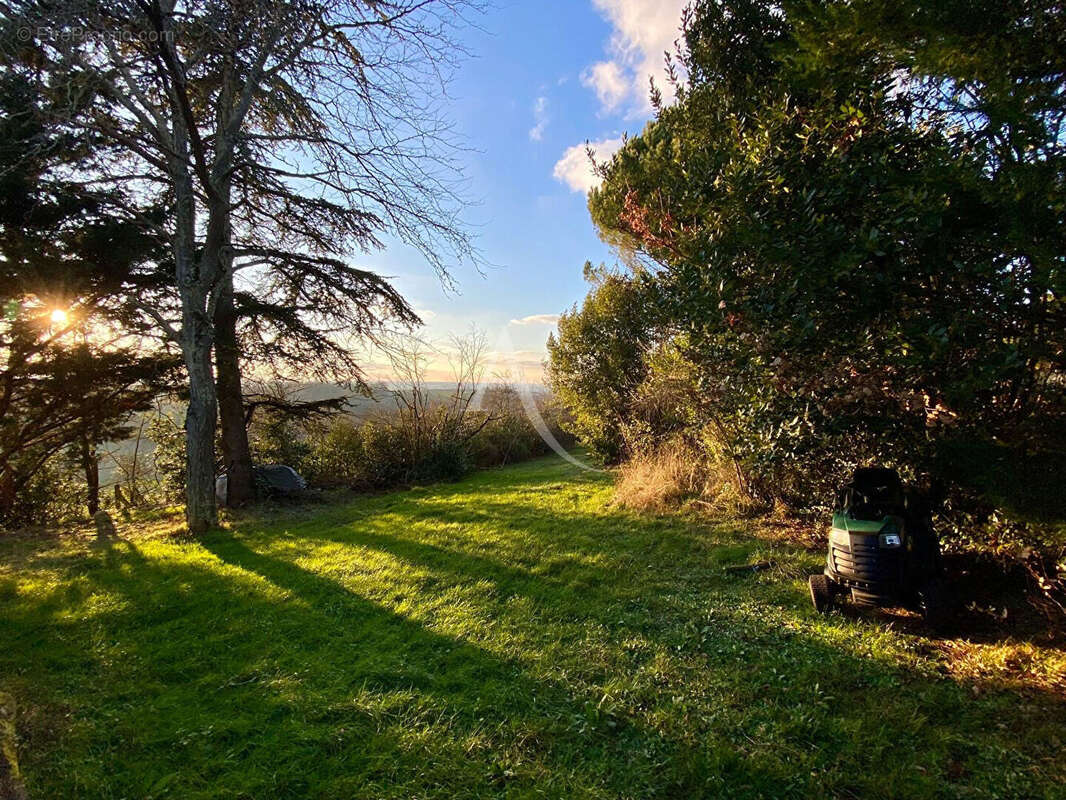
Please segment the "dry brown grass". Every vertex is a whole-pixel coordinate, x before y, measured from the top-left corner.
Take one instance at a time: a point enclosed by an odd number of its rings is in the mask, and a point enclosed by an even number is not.
[[[721,485],[715,470],[709,466],[704,455],[689,444],[676,440],[664,444],[649,452],[634,457],[619,467],[616,483],[615,502],[625,507],[637,510],[661,512],[671,510],[688,500],[713,498],[720,493]]]

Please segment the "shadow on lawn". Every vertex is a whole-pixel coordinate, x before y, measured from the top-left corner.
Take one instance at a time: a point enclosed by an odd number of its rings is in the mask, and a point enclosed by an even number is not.
[[[727,561],[745,561],[764,541],[747,540],[737,544],[738,534],[634,514],[611,517],[554,511],[555,531],[527,524],[544,512],[489,498],[479,498],[477,509],[458,507],[446,501],[413,497],[409,502],[418,517],[442,524],[463,525],[499,519],[517,543],[537,542],[535,548],[519,547],[492,558],[419,540],[411,527],[399,534],[393,517],[381,519],[366,514],[354,525],[298,531],[298,538],[378,550],[410,563],[446,573],[457,583],[474,578],[491,580],[501,594],[515,593],[556,606],[564,598],[563,614],[572,620],[575,616],[610,624],[618,602],[632,583],[632,569],[651,570],[664,576],[661,594],[646,599],[656,605],[681,587],[701,591],[753,581],[749,576],[726,577],[720,567]],[[996,643],[1025,640],[1051,650],[1063,651],[1064,642],[1046,639],[1046,626],[1029,624],[1007,626],[959,608],[957,622],[935,633],[915,614],[900,613],[899,609],[861,610],[847,604],[840,611],[846,617],[873,625],[890,625],[898,631],[932,642],[918,646],[927,650],[938,639],[965,637],[967,642]],[[535,562],[537,558],[546,558],[550,569],[518,569],[503,562]],[[806,594],[801,592],[800,605],[806,607]],[[700,565],[699,553],[706,555]],[[648,526],[655,530],[649,538]]]
[[[275,553],[276,531],[215,532],[194,543],[166,547],[208,550],[222,562],[185,562],[180,549],[152,558],[123,541],[65,562],[76,578],[6,620],[11,631],[26,634],[0,656],[0,667],[19,665],[22,687],[64,714],[73,712],[75,737],[30,726],[25,769],[40,786],[70,792],[74,773],[98,781],[77,796],[146,796],[159,781],[172,796],[337,797],[376,796],[464,797],[542,792],[555,796],[917,796],[961,792],[975,774],[985,780],[1034,724],[1062,731],[1062,706],[1049,697],[1019,703],[1013,694],[973,699],[968,685],[907,672],[884,660],[721,600],[739,587],[722,576],[714,544],[743,549],[730,535],[632,515],[594,515],[500,501],[498,482],[368,501],[348,527],[323,530],[297,524]],[[437,577],[443,591],[491,580],[498,591],[473,600],[504,629],[515,620],[506,601],[517,594],[534,602],[539,633],[561,632],[573,680],[534,647],[508,659],[471,642],[440,633],[349,590],[342,571],[310,571],[291,560],[336,545],[380,551]],[[502,537],[490,543],[450,537],[446,545],[420,540],[416,521],[463,525],[498,519]],[[85,620],[67,612],[88,602],[98,592],[125,599]],[[802,620],[806,601],[788,588],[783,612],[787,620]],[[517,469],[513,486],[549,493],[552,479],[537,483]],[[706,595],[719,601],[696,619],[679,612]],[[1026,771],[1055,752],[1018,754]],[[605,653],[581,652],[593,639]],[[635,639],[648,643],[639,653],[628,650]]]
[[[447,718],[450,733],[462,739],[486,728],[498,731],[490,749],[482,754],[481,775],[467,778],[487,782],[483,789],[503,789],[509,784],[522,782],[522,763],[535,762],[543,771],[535,784],[551,777],[565,794],[587,792],[604,782],[620,794],[631,790],[640,774],[646,792],[655,795],[698,793],[706,789],[708,777],[784,793],[789,786],[759,768],[758,763],[733,750],[717,753],[710,764],[702,747],[670,740],[635,719],[605,711],[594,697],[574,697],[568,688],[530,675],[522,663],[500,659],[482,648],[437,633],[357,596],[338,583],[287,561],[257,552],[231,534],[211,534],[204,544],[222,560],[258,574],[306,602],[312,640],[308,646],[324,649],[327,660],[337,655],[343,663],[352,646],[374,654],[373,662],[386,653],[386,664],[376,664],[371,676],[355,667],[345,682],[375,692],[412,690],[434,700],[434,709]],[[413,770],[423,772],[436,766],[425,761],[428,754],[407,753]],[[596,759],[586,775],[572,766],[591,753]],[[447,797],[476,792],[474,785],[450,787]]]
[[[566,686],[529,674],[534,665],[500,659],[481,648],[440,635],[354,595],[343,586],[286,560],[257,552],[236,537],[219,534],[205,544],[223,560],[259,574],[332,618],[349,620],[339,626],[315,622],[315,638],[330,652],[353,644],[395,656],[392,674],[367,682],[366,675],[351,675],[374,691],[409,687],[445,706],[455,733],[469,735],[485,724],[500,730],[498,749],[486,754],[485,773],[493,774],[492,763],[538,761],[548,775],[566,774],[567,793],[603,784],[616,793],[646,796],[697,796],[710,791],[728,791],[737,796],[805,796],[825,789],[804,759],[830,763],[860,758],[831,778],[831,791],[840,796],[872,796],[870,784],[861,777],[888,748],[901,768],[883,794],[931,792],[942,781],[966,782],[965,762],[974,748],[959,737],[959,731],[1006,720],[1008,727],[1028,725],[1029,720],[975,707],[962,686],[910,675],[869,658],[860,658],[802,634],[762,625],[740,615],[721,614],[714,621],[748,649],[723,653],[704,652],[694,640],[680,645],[674,629],[638,626],[675,650],[688,649],[704,668],[744,676],[745,689],[727,700],[745,718],[741,725],[721,724],[728,715],[699,719],[684,715],[685,725],[652,727],[643,712],[678,703],[685,686],[663,686],[629,704],[605,703],[601,686]],[[466,567],[472,576],[494,575],[500,587],[537,597],[542,579],[453,551],[407,542],[391,548],[392,553],[461,578]],[[789,658],[776,662],[751,655],[760,648],[779,648],[798,641],[806,661],[824,666],[823,688],[781,682]],[[826,719],[805,718],[791,732],[767,736],[767,728],[780,727],[780,714],[826,704],[824,687],[868,691],[867,697],[838,708]],[[934,706],[927,717],[890,701],[894,693],[916,690],[930,696]],[[561,613],[572,620],[580,608],[608,609],[602,598],[563,594],[568,605]],[[354,535],[350,544],[386,546],[385,537]],[[615,624],[617,640],[637,631]],[[591,593],[611,595],[611,582]]]
[[[55,725],[45,726],[49,715],[76,716],[76,727],[91,731],[92,765],[79,764],[101,796],[155,795],[157,782],[179,795],[281,797],[362,796],[378,785],[382,793],[413,783],[412,794],[423,792],[417,778],[431,777],[430,783],[505,785],[511,779],[497,766],[503,753],[462,753],[463,738],[477,735],[492,718],[517,729],[538,702],[559,705],[562,695],[480,649],[434,633],[293,564],[258,554],[227,533],[206,536],[205,546],[226,563],[262,576],[291,596],[269,599],[229,575],[145,558],[132,543],[120,541],[93,553],[79,589],[54,592],[22,617],[8,617],[13,627],[43,638],[22,668],[31,676],[63,665],[63,686],[22,691],[52,712],[34,716],[26,733],[24,766],[32,787],[61,786],[73,764],[54,754],[77,745]],[[94,615],[90,627],[63,620],[65,609],[99,592],[128,599],[121,609]],[[414,729],[427,724],[452,740],[421,753],[416,740],[404,742],[404,724]],[[594,709],[562,705],[574,719],[593,719],[585,725],[589,744],[598,740]],[[92,687],[93,706],[67,701],[70,682]],[[101,638],[123,655],[121,664],[93,644]],[[640,744],[646,735],[634,728],[625,739]],[[128,696],[145,696],[152,701],[131,706]],[[519,719],[500,718],[500,707],[510,709]],[[652,737],[644,745],[661,752],[664,746]],[[371,698],[396,697],[378,709]],[[581,775],[574,775],[571,788],[582,788]],[[62,753],[76,763],[86,754]],[[538,739],[526,737],[527,746],[536,749]],[[566,725],[571,719],[557,719],[548,725]]]
[[[725,775],[755,784],[783,796],[792,793],[795,779],[764,758],[767,748],[791,753],[799,760],[813,751],[852,753],[837,759],[854,759],[850,773],[861,776],[879,757],[880,748],[891,748],[900,768],[919,769],[907,781],[964,780],[964,763],[976,748],[959,737],[962,730],[1003,730],[1002,743],[1033,724],[1026,711],[1018,709],[1006,691],[995,706],[974,703],[967,683],[909,673],[876,656],[853,653],[829,641],[735,614],[719,612],[711,622],[727,641],[742,642],[749,651],[718,649],[692,636],[706,620],[677,621],[656,613],[656,605],[669,612],[670,592],[716,590],[736,581],[721,578],[717,566],[691,563],[695,535],[687,529],[633,517],[627,520],[555,510],[555,529],[525,525],[545,512],[484,497],[470,499],[480,505],[473,509],[414,495],[405,502],[414,520],[451,524],[479,523],[494,518],[515,535],[520,548],[532,540],[549,558],[552,544],[574,558],[559,574],[515,568],[502,560],[516,561],[513,549],[486,557],[484,543],[472,542],[478,554],[419,540],[416,527],[398,525],[394,515],[405,510],[393,503],[379,528],[374,514],[361,513],[357,525],[329,530],[296,528],[287,541],[295,557],[311,555],[320,542],[377,550],[443,576],[443,586],[490,580],[497,590],[484,600],[486,613],[507,626],[506,598],[519,594],[536,602],[541,619],[586,622],[609,629],[615,646],[635,634],[698,660],[697,667],[746,678],[730,702],[764,709],[748,715],[748,722],[730,730],[713,717],[690,720],[684,729],[662,729],[652,740],[674,752],[664,766],[665,786],[695,786],[699,775]],[[761,726],[773,726],[781,708],[802,715],[804,707],[824,704],[827,690],[864,692],[834,710],[830,720],[809,719],[781,738],[752,736]],[[661,596],[647,597],[636,615],[624,613],[642,593],[634,592],[626,570],[638,567],[662,572]],[[795,680],[788,680],[789,656],[777,660],[752,657],[752,651],[773,652],[789,641],[797,643],[805,663],[818,665]],[[673,701],[668,696],[686,688],[667,686],[632,701],[622,712],[631,722],[645,718],[642,712]],[[245,555],[249,566],[269,578],[292,586],[296,575],[277,566],[278,559],[259,554]],[[597,700],[598,689],[574,696],[575,687],[552,686],[550,694],[565,696],[563,704],[586,709]],[[1066,724],[1058,696],[1034,690],[1027,693],[1055,715],[1054,725]],[[900,693],[929,697],[928,714],[897,701]],[[707,763],[708,753],[719,759],[724,751],[741,758],[728,769]],[[930,753],[944,752],[945,741],[953,755],[939,762]],[[838,777],[833,791],[846,794],[851,790]],[[675,773],[679,763],[700,764],[699,768]],[[805,605],[805,598],[793,598],[789,613]],[[853,750],[856,738],[864,743],[857,760]],[[251,533],[249,542],[263,542],[263,534]],[[637,526],[629,536],[621,524]]]
[[[71,739],[60,727],[27,731],[24,765],[33,787],[70,790],[70,771],[80,771],[78,796],[147,796],[165,787],[172,796],[339,797],[394,795],[454,797],[503,794],[518,787],[552,786],[559,797],[594,794],[608,787],[619,796],[640,785],[643,796],[690,796],[704,791],[710,779],[787,796],[789,781],[760,769],[758,762],[731,748],[709,751],[697,743],[672,741],[638,720],[603,709],[594,698],[576,697],[559,684],[530,676],[521,664],[499,658],[481,648],[429,630],[291,562],[259,553],[231,534],[218,531],[203,538],[202,544],[226,564],[257,574],[288,594],[269,598],[236,575],[148,558],[131,542],[117,541],[90,554],[76,589],[57,591],[13,625],[46,638],[24,666],[31,676],[65,665],[61,685],[21,693],[75,721],[86,740]],[[81,625],[64,612],[98,593],[129,600]],[[89,695],[73,699],[68,694],[72,680]]]

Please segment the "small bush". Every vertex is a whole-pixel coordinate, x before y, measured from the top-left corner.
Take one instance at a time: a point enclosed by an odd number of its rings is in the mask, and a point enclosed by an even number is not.
[[[379,489],[442,480],[454,480],[466,473],[470,464],[462,432],[443,425],[425,430],[409,425],[401,414],[391,414],[360,422],[344,417],[333,420],[309,438],[307,455],[303,462],[305,474],[313,485],[324,487],[345,487],[358,490]]]
[[[468,448],[472,462],[480,468],[499,466],[524,460],[548,452],[549,448],[526,413],[521,396],[513,386],[499,385],[488,388],[484,395],[478,425],[482,426],[470,440]],[[546,404],[538,404],[538,412],[550,430],[553,426]]]
[[[325,488],[358,486],[365,478],[365,455],[363,433],[358,425],[349,417],[340,417],[326,424],[317,426],[309,437],[307,455],[304,461],[304,476],[314,485]]]
[[[52,457],[40,468],[29,482],[18,491],[7,513],[0,522],[5,529],[14,530],[29,527],[57,525],[84,517],[84,488],[77,474],[64,466],[62,457]]]
[[[306,437],[299,420],[292,415],[271,409],[262,409],[255,416],[249,428],[249,444],[253,462],[257,464],[283,464],[293,467],[298,472],[302,472],[310,449],[306,441]]]

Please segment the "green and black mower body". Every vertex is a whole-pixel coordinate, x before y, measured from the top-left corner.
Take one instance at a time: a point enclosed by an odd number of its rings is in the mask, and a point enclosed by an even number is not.
[[[864,607],[905,606],[919,610],[929,622],[940,623],[945,610],[939,544],[932,526],[930,505],[919,494],[906,492],[898,474],[894,470],[883,468],[862,468],[855,471],[851,481],[839,491],[832,519],[826,565],[823,574],[810,577],[811,597],[817,611],[827,611],[838,600],[849,596],[853,604]]]

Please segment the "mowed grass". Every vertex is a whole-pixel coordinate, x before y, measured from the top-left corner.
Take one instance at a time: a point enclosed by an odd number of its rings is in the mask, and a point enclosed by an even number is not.
[[[1062,652],[1023,643],[966,645],[967,658],[988,661],[991,677],[953,671],[952,649],[966,643],[931,640],[877,617],[817,616],[810,607],[803,576],[819,568],[821,556],[754,535],[752,523],[638,515],[611,507],[611,479],[545,459],[443,485],[248,518],[194,542],[131,535],[105,546],[74,539],[0,541],[0,686],[19,702],[20,760],[33,798],[313,798],[1064,797],[1066,706],[1054,687],[1064,663]],[[723,573],[722,566],[773,555],[777,568],[745,577]],[[1027,658],[1020,680],[995,682],[993,660]]]

